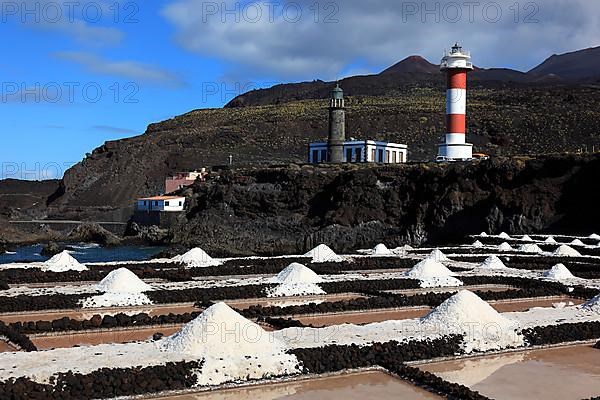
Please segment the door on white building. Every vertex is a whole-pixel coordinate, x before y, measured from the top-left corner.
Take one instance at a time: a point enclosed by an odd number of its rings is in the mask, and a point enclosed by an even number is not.
[[[312,162],[314,163],[318,163],[319,161],[319,151],[317,150],[313,150],[312,153]]]
[[[363,161],[362,156],[362,148],[356,148],[355,151],[355,158],[356,162],[361,162]]]

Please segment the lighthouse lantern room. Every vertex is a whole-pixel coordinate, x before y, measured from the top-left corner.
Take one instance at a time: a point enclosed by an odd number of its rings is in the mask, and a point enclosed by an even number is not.
[[[466,110],[467,88],[467,73],[473,70],[470,53],[466,51],[457,43],[452,47],[450,51],[446,51],[442,59],[440,68],[442,72],[446,72],[447,76],[446,113],[446,131],[444,143],[439,144],[437,161],[464,161],[472,159],[472,144],[466,143]]]

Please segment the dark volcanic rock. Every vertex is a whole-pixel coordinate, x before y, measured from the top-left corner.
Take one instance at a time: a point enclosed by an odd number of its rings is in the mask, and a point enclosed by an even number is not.
[[[55,242],[49,242],[48,244],[43,247],[40,253],[42,255],[51,257],[57,254],[62,252],[65,248]]]
[[[68,240],[77,242],[96,243],[105,246],[114,246],[121,243],[121,239],[98,224],[92,223],[87,223],[77,226],[68,236]]]
[[[129,221],[125,232],[125,236],[129,238],[135,237],[140,240],[151,245],[162,245],[168,242],[170,238],[170,232],[157,226],[142,226],[133,221]],[[162,256],[157,256],[158,259]]]
[[[369,167],[357,166],[314,166],[232,170],[213,180],[195,186],[186,220],[173,229],[173,242],[190,246],[199,245],[211,254],[221,255],[225,252],[236,254],[299,254],[320,243],[326,243],[339,252],[371,247],[381,241],[390,246],[459,240],[468,234],[505,231],[513,234],[546,231],[588,233],[594,231],[600,221],[600,212],[597,207],[600,195],[590,190],[600,172],[600,156],[551,156],[542,158],[496,158],[482,163],[429,164]]]

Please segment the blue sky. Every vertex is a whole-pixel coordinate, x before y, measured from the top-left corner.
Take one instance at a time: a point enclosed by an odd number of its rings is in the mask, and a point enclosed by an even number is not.
[[[411,54],[420,54],[437,63],[442,50],[460,39],[473,53],[475,64],[485,67],[497,66],[528,70],[550,55],[597,45],[600,29],[600,6],[586,0],[550,0],[539,3],[500,1],[492,9],[485,1],[473,10],[452,2],[397,2],[386,0],[330,2],[300,1],[249,2],[188,0],[136,1],[85,0],[73,1],[29,0],[14,2],[2,0],[0,76],[2,84],[0,110],[2,142],[0,149],[1,177],[32,179],[62,176],[63,170],[106,141],[142,134],[147,125],[198,108],[220,107],[238,93],[250,88],[269,86],[276,83],[317,79],[331,80],[355,74],[375,73]]]

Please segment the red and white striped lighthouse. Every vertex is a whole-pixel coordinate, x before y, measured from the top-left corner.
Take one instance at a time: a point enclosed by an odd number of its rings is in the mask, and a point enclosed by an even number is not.
[[[456,43],[450,51],[445,53],[440,66],[441,71],[447,73],[446,119],[447,130],[445,137],[445,142],[439,145],[437,161],[463,161],[472,159],[472,144],[466,143],[466,110],[467,88],[467,73],[473,70],[470,53],[464,50]]]

